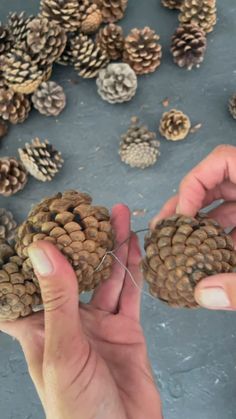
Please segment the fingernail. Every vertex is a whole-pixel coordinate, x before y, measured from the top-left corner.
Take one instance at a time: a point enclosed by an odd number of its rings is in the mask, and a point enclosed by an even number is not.
[[[206,288],[199,291],[198,294],[197,299],[200,305],[207,308],[216,308],[214,309],[221,308],[229,308],[230,306],[230,302],[227,295],[223,289],[219,287],[217,288]]]
[[[40,248],[34,247],[30,247],[28,250],[28,254],[34,269],[37,273],[42,276],[46,276],[52,274],[53,270],[54,270],[53,266],[51,262],[44,251]]]

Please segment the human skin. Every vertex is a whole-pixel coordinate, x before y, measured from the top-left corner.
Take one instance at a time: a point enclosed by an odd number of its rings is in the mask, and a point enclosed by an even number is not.
[[[135,287],[127,272],[116,261],[110,279],[99,286],[94,293],[90,303],[78,305],[78,285],[74,271],[62,254],[51,243],[42,241],[33,244],[29,250],[29,254],[39,280],[45,311],[14,322],[0,323],[1,330],[18,339],[24,352],[30,374],[43,405],[47,419],[161,419],[161,405],[159,395],[153,377],[147,353],[146,343],[140,323],[140,305],[142,280],[139,267],[141,255],[137,237],[130,230],[130,212],[126,206],[119,204],[112,209],[112,223],[115,230],[118,246],[130,237],[115,254],[130,271],[139,287]]]
[[[150,225],[153,229],[158,220],[169,217],[175,213],[182,214],[188,216],[195,216],[201,209],[218,200],[223,200],[218,207],[209,212],[209,216],[217,220],[223,228],[232,228],[231,235],[236,246],[236,147],[228,145],[220,145],[199,164],[185,176],[180,185],[177,195],[170,198],[158,214],[152,221]],[[195,290],[195,298],[201,306],[211,309],[236,310],[236,273],[215,275],[204,279],[198,284]]]

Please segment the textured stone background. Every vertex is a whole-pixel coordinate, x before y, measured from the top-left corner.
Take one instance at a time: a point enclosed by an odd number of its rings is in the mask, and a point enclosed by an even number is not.
[[[65,160],[64,168],[52,183],[44,184],[31,179],[24,191],[11,198],[0,198],[0,205],[13,211],[19,222],[24,218],[32,205],[46,195],[68,188],[78,188],[93,194],[95,202],[110,206],[119,201],[127,203],[132,210],[146,209],[144,216],[133,217],[133,229],[145,228],[148,221],[176,189],[183,175],[220,143],[235,144],[235,121],[229,116],[226,105],[229,96],[236,88],[236,63],[235,50],[236,28],[236,6],[233,0],[219,2],[219,20],[215,32],[209,36],[206,60],[199,70],[187,72],[173,65],[169,50],[170,37],[177,24],[177,14],[161,7],[158,0],[130,0],[126,18],[121,22],[126,31],[135,26],[141,27],[148,25],[160,32],[164,53],[163,62],[157,73],[139,79],[139,89],[136,97],[130,104],[112,106],[101,101],[96,92],[95,82],[79,79],[71,69],[55,68],[53,79],[60,82],[66,90],[69,105],[58,119],[45,118],[34,111],[27,122],[12,129],[7,137],[1,144],[0,155],[17,155],[17,148],[34,137],[49,138],[63,153]],[[235,314],[171,309],[144,296],[142,305],[143,323],[148,343],[149,353],[163,400],[165,419],[235,419],[236,403],[236,353]],[[189,114],[193,123],[203,123],[202,129],[182,143],[176,144],[161,140],[161,159],[157,165],[145,171],[132,170],[121,163],[117,153],[120,134],[126,130],[131,116],[135,114],[155,130],[163,110],[162,99],[169,97],[171,107],[178,107]],[[27,373],[27,368],[18,344],[0,333],[0,419],[40,419],[44,417],[41,407]],[[21,10],[37,13],[39,0],[0,0],[0,20],[4,20],[10,10]]]

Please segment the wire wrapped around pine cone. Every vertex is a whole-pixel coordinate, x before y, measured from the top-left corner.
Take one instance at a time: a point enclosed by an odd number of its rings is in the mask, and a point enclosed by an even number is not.
[[[113,23],[123,18],[126,9],[128,4],[128,0],[95,0],[95,2],[98,6],[100,9],[102,13],[103,22],[108,23]]]
[[[181,6],[184,0],[161,0],[162,5],[167,8],[172,9],[181,9]]]
[[[32,313],[34,307],[39,305],[42,301],[36,286],[30,279],[30,278],[23,273],[22,268],[22,259],[16,255],[14,251],[4,239],[0,239],[0,321],[9,321],[15,320],[21,317],[26,317]]]
[[[207,42],[205,33],[199,26],[191,24],[186,24],[178,27],[175,33],[172,38],[171,51],[173,55],[174,61],[180,68],[184,67],[190,70],[194,67],[198,67],[203,62],[206,49],[207,45]]]
[[[3,26],[0,23],[0,55],[4,54],[10,50],[11,46],[10,34],[7,28]]]
[[[217,17],[216,0],[184,0],[181,8],[181,12],[179,15],[179,21],[183,24],[189,23],[197,25],[204,30],[205,34],[206,33],[212,32],[217,21]]]
[[[26,184],[28,179],[26,170],[21,162],[14,158],[2,157],[4,158],[0,158],[0,195],[6,196],[10,196],[14,194],[23,189]]]
[[[60,153],[50,144],[48,140],[41,142],[39,138],[35,138],[32,142],[32,144],[26,143],[24,148],[18,150],[19,152],[20,158],[24,166],[31,175],[42,182],[51,181],[61,168],[64,162]]]
[[[232,238],[224,232],[217,222],[204,216],[199,215],[194,218],[179,215],[175,215],[167,219],[159,221],[156,225],[154,230],[147,235],[145,239],[145,246],[146,256],[142,263],[143,267],[144,277],[149,284],[151,294],[174,307],[182,307],[193,308],[198,306],[194,298],[194,290],[199,281],[208,276],[221,273],[236,272],[236,254]]]
[[[13,214],[9,211],[8,211],[4,208],[0,208],[0,239],[4,239],[5,241],[11,245],[14,242],[15,238],[17,224],[13,217]]]
[[[135,95],[137,88],[137,77],[135,73],[129,65],[124,63],[113,63],[115,64],[110,64],[104,69],[100,70],[97,81],[98,92],[102,99],[112,104],[126,102],[131,100]]]
[[[235,120],[236,118],[236,94],[233,94],[229,100],[229,109],[230,113]]]
[[[174,109],[173,109],[169,111],[164,113],[161,119],[160,123],[159,130],[162,136],[163,136],[168,140],[177,141],[185,139],[189,133],[191,126],[190,118],[181,111]]]
[[[83,0],[82,4],[80,8],[81,18],[81,26],[80,28],[81,32],[85,33],[86,34],[90,34],[96,32],[99,28],[102,22],[102,14],[100,10],[96,4],[93,1],[89,0]],[[84,7],[84,11],[83,12],[82,7]]]
[[[57,116],[61,113],[64,108],[66,104],[66,97],[63,88],[54,81],[49,81],[47,82],[43,82],[35,92],[32,96],[32,101],[35,108],[42,114],[48,116]]]
[[[13,124],[23,123],[28,117],[31,109],[31,105],[30,101],[27,96],[20,93],[16,93],[12,90],[8,88],[0,88],[0,117],[4,120],[6,120]]]
[[[134,28],[130,33],[125,39],[124,51],[123,56],[123,60],[131,66],[138,75],[146,74],[154,72],[160,65],[161,61],[162,53],[162,47],[158,42],[160,38],[154,31],[148,27],[143,28],[145,29],[140,29]]]
[[[4,137],[7,134],[8,130],[8,126],[3,119],[0,118],[0,139]]]
[[[157,159],[160,155],[159,146],[160,148],[160,142],[157,140],[156,133],[149,130],[147,126],[139,124],[139,121],[137,117],[133,117],[131,120],[131,124],[127,132],[121,136],[121,139],[119,153],[122,161],[132,167],[143,169],[153,165],[156,163]]]
[[[111,23],[102,28],[101,28],[96,37],[96,42],[100,47],[103,51],[105,51],[107,55],[110,60],[117,60],[121,58],[123,53],[124,47],[124,38],[123,31],[122,27],[119,26]]]
[[[18,229],[17,234],[16,250],[19,256],[24,259],[23,267],[25,272],[37,283],[28,254],[28,248],[31,243],[40,240],[48,240],[58,247],[67,258],[75,271],[79,285],[79,292],[87,291],[91,291],[102,281],[106,280],[110,277],[113,261],[111,255],[106,253],[114,249],[114,235],[110,220],[109,212],[106,208],[92,205],[92,199],[89,195],[74,191],[67,191],[46,199],[34,207],[27,219]]]
[[[40,16],[45,17],[51,21],[55,22],[67,32],[72,32],[76,31],[80,28],[81,24],[81,17],[79,4],[79,0],[40,0]]]

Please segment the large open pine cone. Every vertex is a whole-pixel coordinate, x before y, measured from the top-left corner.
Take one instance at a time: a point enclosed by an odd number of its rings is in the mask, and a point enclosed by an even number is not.
[[[81,25],[80,13],[78,4],[78,0],[40,0],[40,12],[41,16],[48,18],[48,19],[56,22],[60,27],[64,28],[67,32],[71,32],[75,31],[79,29]]]
[[[179,15],[179,21],[182,23],[190,23],[195,24],[199,26],[207,33],[213,31],[215,25],[217,20],[216,7],[216,0],[184,0],[181,8],[181,12]]]
[[[23,267],[26,274],[33,278],[37,283],[28,254],[28,248],[31,243],[40,240],[48,240],[58,247],[67,258],[74,268],[79,284],[79,291],[90,291],[96,287],[100,282],[109,278],[111,273],[112,265],[112,258],[109,254],[105,257],[107,251],[113,250],[114,242],[114,236],[110,220],[109,212],[105,207],[92,206],[92,199],[89,195],[74,191],[67,191],[46,199],[34,207],[27,220],[18,228],[16,248],[18,255],[24,259]]]
[[[32,96],[32,101],[35,108],[42,114],[48,116],[57,116],[61,113],[64,108],[66,104],[66,97],[63,88],[54,81],[49,81],[47,82],[43,82],[35,92]]]
[[[175,33],[172,38],[172,42],[171,51],[173,55],[174,61],[179,67],[184,67],[190,70],[195,66],[199,66],[204,59],[207,43],[205,32],[198,26],[193,24],[186,24],[178,27]]]
[[[14,12],[9,14],[7,23],[7,27],[9,32],[12,39],[13,45],[15,45],[23,42],[26,41],[28,30],[28,25],[34,18],[34,16],[27,16],[25,12],[17,13],[18,12]]]
[[[107,23],[112,23],[117,21],[123,18],[126,9],[128,4],[128,0],[95,0],[95,2],[99,7],[102,13],[103,21]]]
[[[14,219],[12,213],[4,208],[0,208],[0,239],[4,239],[5,240],[10,244],[14,242],[17,224]]]
[[[23,123],[27,118],[31,109],[31,104],[28,98],[24,95],[20,93],[16,93],[12,90],[7,88],[0,88],[0,116],[3,120],[7,120],[13,124]]]
[[[4,157],[0,159],[0,195],[6,196],[10,196],[14,194],[23,189],[28,179],[26,170],[21,162],[13,158]]]
[[[229,100],[229,110],[233,118],[236,119],[236,94],[233,94]]]
[[[25,317],[31,314],[33,310],[33,308],[41,303],[41,299],[36,286],[22,271],[22,262],[21,258],[17,256],[13,250],[5,240],[0,238],[0,321],[4,321],[15,320],[21,317]]]
[[[180,9],[182,4],[184,0],[161,0],[161,2],[163,6],[168,8],[171,9]]]
[[[122,27],[119,26],[111,23],[101,28],[96,37],[96,42],[100,47],[100,48],[106,52],[109,59],[112,60],[117,60],[121,58],[123,53],[124,47],[124,38],[123,31]]]
[[[148,27],[143,28],[145,29],[140,29],[134,28],[130,33],[125,39],[124,52],[123,56],[124,62],[128,63],[134,70],[138,75],[147,74],[153,72],[160,66],[162,54],[162,47],[158,42],[160,38],[155,32]]]
[[[189,117],[186,115],[181,111],[174,109],[171,110],[163,114],[160,122],[159,129],[160,132],[167,140],[176,141],[182,140],[186,138],[189,132],[191,127],[191,123]]]
[[[192,308],[197,306],[194,296],[194,290],[199,281],[205,277],[216,274],[231,272],[236,272],[236,254],[232,238],[224,233],[223,229],[219,226],[217,222],[204,216],[199,215],[194,218],[177,215],[174,215],[168,219],[158,222],[154,230],[147,235],[145,241],[145,246],[146,256],[143,262],[143,266],[144,276],[150,287],[150,293],[154,296],[166,302],[170,305],[176,307],[187,307]]]

